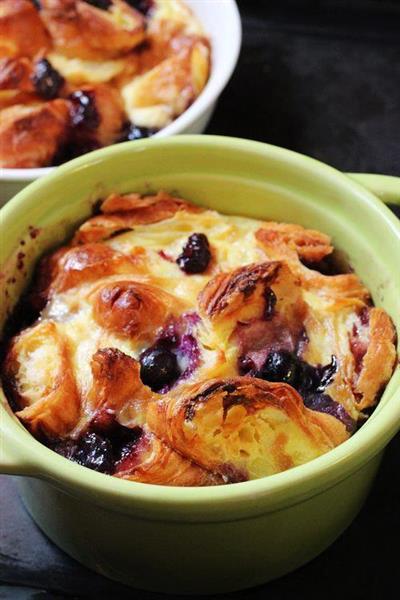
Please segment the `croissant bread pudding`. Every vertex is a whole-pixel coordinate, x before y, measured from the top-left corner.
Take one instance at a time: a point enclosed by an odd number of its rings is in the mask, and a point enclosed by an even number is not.
[[[70,243],[41,259],[31,286],[17,308],[17,315],[25,320],[6,341],[2,370],[3,383],[12,408],[31,433],[56,452],[91,469],[134,481],[181,486],[200,486],[232,483],[268,476],[306,462],[334,448],[352,435],[373,410],[393,371],[396,359],[394,324],[384,310],[374,307],[368,291],[354,273],[337,271],[330,238],[325,234],[296,225],[224,215],[198,207],[162,191],[154,195],[112,194],[102,201],[100,211],[80,226]]]
[[[187,109],[200,94],[208,81],[210,66],[210,44],[200,24],[187,6],[179,0],[0,0],[0,168],[32,168],[53,165],[88,151],[120,141],[149,137],[170,123]]]

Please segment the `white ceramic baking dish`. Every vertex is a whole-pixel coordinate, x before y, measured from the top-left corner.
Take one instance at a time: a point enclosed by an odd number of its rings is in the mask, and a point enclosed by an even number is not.
[[[237,63],[241,44],[241,23],[238,9],[235,0],[185,0],[202,23],[207,34],[211,38],[212,50],[212,66],[210,78],[204,90],[196,100],[185,112],[169,125],[158,132],[154,137],[161,138],[179,134],[202,133],[205,129],[213,113],[217,100],[228,82]],[[0,169],[0,206],[4,205],[8,200],[29,183],[51,172],[56,167],[24,169]]]

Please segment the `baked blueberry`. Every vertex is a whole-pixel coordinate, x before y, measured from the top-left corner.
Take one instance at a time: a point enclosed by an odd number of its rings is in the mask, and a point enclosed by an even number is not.
[[[48,100],[56,98],[65,80],[60,74],[51,64],[47,59],[43,58],[35,63],[34,70],[32,77],[32,81],[36,91],[40,96]]]
[[[114,461],[117,462],[127,456],[137,444],[143,434],[143,430],[139,427],[129,428],[123,426],[117,423],[113,430],[109,434],[109,438],[111,442],[113,450]]]
[[[53,447],[54,451],[68,459],[78,463],[83,466],[104,473],[112,473],[114,464],[112,446],[109,440],[101,435],[94,432],[88,432],[77,441],[67,440],[60,442]]]
[[[128,4],[140,12],[145,15],[150,11],[154,4],[153,0],[126,0]]]
[[[206,235],[202,233],[193,233],[188,239],[176,261],[180,269],[186,273],[194,274],[204,272],[207,268],[211,258],[211,254],[208,239]]]
[[[318,391],[320,386],[321,380],[321,375],[318,368],[298,359],[297,379],[294,386],[303,394],[310,392],[314,392]]]
[[[169,350],[163,347],[152,347],[143,352],[140,358],[140,376],[144,384],[149,386],[153,391],[157,391],[176,380],[180,374],[176,355]]]
[[[273,382],[282,382],[287,383],[295,387],[298,382],[299,368],[298,359],[290,352],[281,350],[283,351],[273,351],[268,355],[264,364],[258,375],[260,378]]]
[[[79,441],[76,452],[74,453],[73,460],[84,466],[93,470],[105,473],[111,473],[113,469],[113,456],[112,447],[110,441],[97,433],[91,432],[82,437]]]
[[[107,10],[110,6],[112,4],[111,0],[85,0],[85,2],[94,6],[97,8],[104,10]]]
[[[140,127],[134,124],[130,123],[124,127],[123,132],[118,142],[129,141],[133,141],[150,137],[157,133],[158,129],[154,128]]]
[[[97,110],[94,98],[92,94],[81,90],[77,90],[71,94],[69,98],[71,102],[71,122],[74,127],[82,126],[89,129],[95,129],[99,126],[100,120],[99,114]]]
[[[243,355],[238,358],[238,370],[240,374],[240,375],[244,375],[248,374],[251,375],[251,371],[254,371],[255,367],[254,361],[248,356],[244,355]]]
[[[304,396],[311,393],[319,393],[324,391],[331,382],[337,370],[337,360],[335,356],[332,356],[331,361],[328,365],[322,366],[313,366],[297,357],[295,354],[287,351],[273,351],[268,355],[264,364],[257,376],[269,381],[276,381],[288,383],[298,390]]]

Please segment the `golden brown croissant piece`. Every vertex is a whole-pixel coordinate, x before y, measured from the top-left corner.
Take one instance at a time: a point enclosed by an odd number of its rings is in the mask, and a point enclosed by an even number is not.
[[[270,259],[283,260],[289,264],[291,270],[301,279],[302,287],[312,291],[333,302],[345,305],[358,300],[360,308],[370,298],[368,290],[363,286],[359,278],[353,273],[328,276],[322,274],[305,266],[300,259],[304,259],[308,262],[317,262],[332,252],[332,248],[329,237],[313,230],[307,230],[299,226],[286,224],[266,223],[255,234],[257,241]]]
[[[289,385],[282,383],[272,383],[251,377],[237,377],[230,379],[205,381],[185,389],[177,396],[160,400],[149,405],[148,422],[151,429],[163,440],[183,455],[210,471],[215,472],[231,482],[257,478],[279,472],[308,461],[322,454],[347,439],[348,434],[343,424],[333,416],[307,409],[300,395]]]
[[[101,326],[121,336],[149,342],[154,339],[155,333],[167,320],[169,316],[183,310],[180,302],[173,296],[158,287],[140,282],[119,280],[108,283],[96,290],[92,298],[94,318]]]
[[[26,57],[18,58],[6,58],[0,59],[0,109],[15,104],[20,104],[33,101],[38,100],[31,77],[32,73],[32,62]]]
[[[142,384],[139,373],[139,363],[131,357],[116,348],[102,348],[95,353],[91,360],[91,366],[93,381],[85,402],[85,410],[90,420],[95,422],[97,426],[101,423],[103,427],[108,420],[118,420],[120,412],[124,411],[124,420],[130,419],[130,426],[136,426],[143,425],[145,416],[146,405],[152,396],[151,390]]]
[[[125,273],[133,273],[138,272],[135,263],[135,259],[122,254],[103,244],[90,243],[74,247],[62,253],[57,254],[57,267],[53,267],[53,273],[57,272],[51,285],[52,292],[56,292],[65,291],[84,282],[92,281],[98,278],[114,274]]]
[[[155,223],[170,218],[181,209],[191,212],[200,212],[202,209],[179,198],[174,197],[165,192],[161,191],[154,195],[142,196],[138,194],[110,194],[103,202],[101,206],[102,215],[96,216],[86,221],[78,230],[73,239],[73,243],[79,243],[96,242],[107,239],[116,232],[134,227],[134,225]]]
[[[285,247],[290,250],[294,250],[301,259],[307,262],[317,262],[333,252],[330,237],[316,230],[306,229],[299,225],[273,222],[266,222],[263,228],[263,242],[270,246]]]
[[[142,436],[137,446],[133,448],[132,452],[122,459],[116,466],[115,476],[133,481],[162,485],[181,486],[197,486],[216,485],[224,483],[222,477],[211,473],[182,456],[150,432],[146,431]]]
[[[53,293],[67,290],[83,282],[88,282],[101,277],[121,273],[125,274],[129,273],[142,274],[144,270],[143,257],[140,249],[128,257],[102,244],[90,243],[74,247],[65,246],[50,254],[43,257],[37,265],[32,285],[27,296],[27,303],[30,308],[37,312],[42,310]]]
[[[242,353],[257,352],[268,347],[270,350],[281,342],[288,350],[293,351],[302,332],[307,307],[302,297],[299,281],[284,262],[275,261],[244,266],[227,273],[221,273],[211,279],[199,296],[199,304],[200,312],[209,318],[221,341],[227,341],[234,331]]]
[[[125,119],[122,102],[117,90],[106,84],[84,85],[71,95],[72,142],[78,147],[90,143],[96,146],[102,146],[112,144],[121,134],[121,129]],[[90,112],[90,118],[85,118],[83,114],[83,110]],[[82,97],[85,104],[83,109],[80,99]]]
[[[150,70],[137,77],[130,83],[122,87],[121,92],[124,101],[125,109],[131,121],[140,126],[162,128],[183,112],[197,97],[204,87],[209,75],[209,45],[202,39],[193,38],[190,45],[184,46],[175,54],[167,58]]]
[[[17,168],[30,168],[46,166],[51,163],[60,145],[66,139],[69,121],[69,103],[62,99],[57,99],[50,102],[30,105],[16,105],[3,109],[0,113],[0,167]]]
[[[393,372],[396,361],[396,334],[394,326],[390,318],[385,311],[379,308],[371,308],[363,311],[354,325],[350,341],[350,346],[354,360],[353,388],[357,409],[361,410],[373,406],[378,402],[380,394]]]
[[[40,323],[24,331],[12,340],[3,367],[3,373],[11,389],[14,401],[20,408],[16,414],[27,426],[34,433],[39,434],[43,432],[50,437],[64,437],[76,424],[79,418],[80,408],[80,401],[71,367],[68,345],[66,339],[62,336],[53,322],[49,321]]]
[[[276,262],[246,265],[227,273],[220,273],[210,280],[199,296],[199,306],[212,321],[218,320],[229,315],[237,321],[247,317],[246,308],[251,310],[249,317],[262,316],[258,305],[255,309],[255,304],[265,306],[266,299],[262,297],[273,281],[276,281],[278,272],[282,267],[282,263]]]
[[[185,33],[183,24],[165,19],[159,20],[150,19],[145,43],[136,56],[136,73],[142,73],[147,72],[165,60],[172,55],[177,54],[183,51],[189,52],[199,41],[208,47],[209,43],[206,37],[200,32]]]
[[[45,28],[41,20],[38,12],[30,0],[1,0],[0,5],[0,57],[20,57],[24,56],[31,57],[46,50],[50,45],[50,40]]]
[[[122,0],[112,0],[109,9],[100,9],[83,0],[41,0],[41,16],[51,35],[54,44],[57,51],[68,56],[98,60],[118,56],[131,50],[143,40],[145,35],[145,20],[141,14]]]
[[[87,398],[86,411],[92,425],[96,428],[105,429],[114,419],[123,421],[125,425],[128,421],[130,427],[141,427],[145,424],[147,407],[154,395],[149,388],[142,384],[139,374],[139,363],[116,348],[104,348],[96,352],[91,361],[93,383]],[[116,464],[116,476],[130,480],[163,485],[197,486],[223,483],[221,478],[206,471],[180,455],[145,428],[138,444]]]

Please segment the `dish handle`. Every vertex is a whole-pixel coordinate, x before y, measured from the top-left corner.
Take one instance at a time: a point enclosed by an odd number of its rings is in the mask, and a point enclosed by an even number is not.
[[[349,177],[371,192],[386,204],[391,204],[400,206],[400,177],[374,174],[360,173],[346,173]]]

